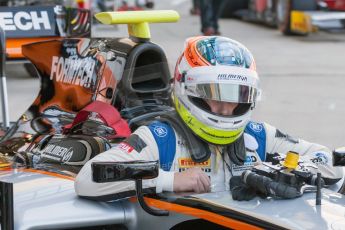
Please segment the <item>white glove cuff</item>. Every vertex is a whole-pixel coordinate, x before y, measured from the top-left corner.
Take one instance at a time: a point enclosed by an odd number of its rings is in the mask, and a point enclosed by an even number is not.
[[[174,173],[176,172],[168,172],[161,169],[159,169],[159,176],[157,177],[156,192],[156,193],[160,193],[163,191],[167,191],[171,192],[173,191]]]

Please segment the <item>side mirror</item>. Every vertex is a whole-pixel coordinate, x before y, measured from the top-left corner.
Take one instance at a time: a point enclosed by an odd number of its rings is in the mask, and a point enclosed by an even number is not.
[[[93,162],[91,166],[92,168],[92,174],[93,180],[97,183],[101,183],[121,181],[131,180],[135,180],[137,196],[139,203],[144,210],[148,213],[155,216],[165,216],[169,215],[169,212],[164,210],[159,210],[150,208],[145,202],[143,195],[142,182],[143,179],[152,179],[157,177],[159,173],[159,165],[158,161],[130,161],[128,162]]]
[[[332,152],[333,156],[333,166],[345,166],[345,147],[341,147],[336,149]]]
[[[98,183],[113,182],[117,181],[132,180],[152,179],[157,177],[159,172],[159,168],[158,161],[130,161],[128,162],[96,162],[92,163],[93,180]]]

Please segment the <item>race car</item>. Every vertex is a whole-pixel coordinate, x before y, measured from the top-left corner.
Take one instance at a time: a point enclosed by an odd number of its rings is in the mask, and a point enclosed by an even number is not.
[[[89,37],[91,33],[91,29],[90,25],[91,15],[89,10],[66,7],[59,5],[52,4],[52,1],[36,1],[28,5],[24,5],[20,4],[0,7],[0,26],[5,33],[6,41],[6,57],[8,63],[23,63],[29,74],[36,77],[36,71],[32,65],[28,62],[26,60],[22,53],[22,45],[48,40],[57,39],[61,37]]]
[[[246,0],[242,1],[227,1],[227,2],[223,11],[223,17],[230,17],[234,16],[248,21],[262,22],[263,23],[274,27],[277,26],[276,17],[276,8],[277,0]]]
[[[119,1],[115,1],[114,8],[115,11],[132,11],[139,10],[152,9],[154,6],[154,1],[152,0],[136,0],[134,3],[133,1],[129,3],[128,2],[127,0],[123,0]],[[122,3],[119,3],[120,2]]]
[[[325,4],[326,2],[326,7],[331,10],[338,11],[345,11],[345,1],[343,0],[324,0]]]
[[[281,0],[277,6],[277,18],[280,31],[284,34],[287,35],[295,34],[304,35],[321,30],[333,32],[345,32],[345,21],[344,0],[328,1],[314,1],[316,0],[300,1],[293,0],[285,1]]]
[[[31,106],[5,134],[0,141],[0,159],[1,229],[158,229],[185,229],[190,228],[215,229],[290,229],[345,228],[345,198],[342,194],[326,189],[322,189],[322,194],[309,193],[292,200],[287,200],[259,197],[247,202],[234,201],[228,191],[204,194],[181,194],[169,193],[155,194],[141,187],[142,180],[156,177],[158,173],[158,162],[105,162],[94,166],[94,180],[100,183],[105,183],[116,180],[133,180],[136,185],[136,192],[130,191],[128,197],[117,200],[90,200],[78,197],[74,190],[74,179],[81,166],[92,157],[116,144],[129,134],[131,129],[153,116],[161,115],[171,109],[170,86],[170,75],[164,51],[157,45],[151,42],[148,22],[173,22],[178,20],[179,16],[175,11],[145,11],[141,12],[112,12],[100,13],[96,17],[105,24],[128,24],[129,38],[68,38],[23,45],[23,54],[36,66],[41,82],[39,94]],[[321,201],[321,205],[315,203],[317,196]]]
[[[239,1],[228,1],[223,11],[223,16],[226,17],[236,16],[244,20],[264,23],[265,24],[274,27],[279,27],[280,31],[285,35],[298,34],[306,35],[311,32],[318,30],[344,30],[345,28],[344,10],[345,2],[344,0],[330,0],[326,1],[316,0],[249,0],[243,1],[237,0]]]

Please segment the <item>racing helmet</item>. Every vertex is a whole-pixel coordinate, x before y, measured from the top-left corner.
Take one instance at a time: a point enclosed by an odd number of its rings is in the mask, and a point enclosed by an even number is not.
[[[256,69],[255,62],[251,53],[245,46],[234,40],[225,37],[217,36],[200,36],[186,39],[184,51],[178,60],[175,68],[174,81],[174,101],[177,112],[188,127],[199,137],[209,143],[220,145],[226,145],[235,142],[243,133],[245,128],[251,117],[252,111],[258,98],[260,93],[259,84],[259,79]],[[227,102],[238,103],[231,116],[213,113],[209,105],[205,100],[211,100],[219,102]]]

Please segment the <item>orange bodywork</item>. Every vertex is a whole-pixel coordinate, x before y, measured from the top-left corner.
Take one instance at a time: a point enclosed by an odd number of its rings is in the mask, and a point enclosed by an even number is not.
[[[23,59],[25,58],[23,54],[22,53],[22,45],[38,42],[50,40],[53,40],[59,38],[59,37],[35,37],[31,38],[7,38],[6,41],[6,50],[7,58],[10,59]]]
[[[14,169],[10,167],[6,167],[4,168],[0,168],[0,172],[3,171],[11,171],[16,170],[16,172],[27,172],[40,174],[47,175],[58,178],[74,181],[76,179],[72,176],[64,175],[57,173],[47,171],[32,169],[31,168],[29,169],[24,168],[20,169]]]
[[[77,112],[83,108],[92,101],[92,97],[94,93],[92,89],[72,84],[68,84],[60,81],[57,82],[55,78],[48,82],[52,82],[52,88],[43,90],[49,90],[55,93],[48,99],[40,95],[36,98],[33,104],[39,107],[39,112],[42,112],[46,109],[52,106],[55,106],[66,112]],[[37,43],[33,45],[28,45],[24,47],[23,52],[25,56],[32,62],[41,73],[43,78],[49,78],[51,74],[52,60],[52,56],[60,57],[62,51],[61,47],[62,41],[61,39],[48,42]],[[84,40],[79,39],[81,43]]]
[[[91,102],[92,91],[84,88],[80,86],[76,86],[72,84],[66,84],[62,82],[57,82],[55,80],[51,81],[54,82],[52,90],[54,91],[54,95],[46,102],[42,103],[46,99],[40,95],[36,98],[33,104],[39,106],[39,111],[42,112],[46,109],[52,106],[56,106],[64,111],[71,112],[76,112],[83,108]],[[50,58],[54,56],[61,57],[61,40],[56,40],[51,42],[43,43],[38,43],[33,45],[25,46],[23,50],[24,55],[29,58],[34,65],[44,74],[42,74],[46,79],[50,77],[52,62],[52,58]]]
[[[151,198],[145,197],[145,201],[149,206],[164,210],[166,210],[186,215],[192,216],[206,220],[231,229],[236,229],[257,230],[261,230],[262,228],[237,220],[227,217],[211,212],[195,208],[185,206]],[[137,202],[137,197],[133,197],[129,199],[132,202]]]

